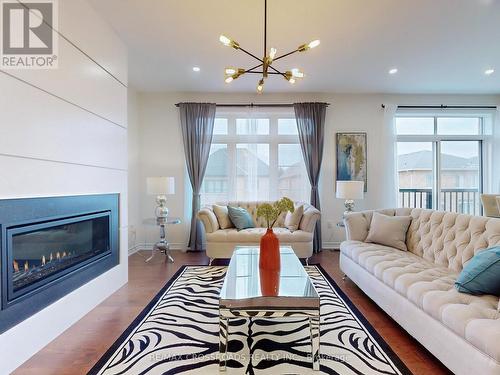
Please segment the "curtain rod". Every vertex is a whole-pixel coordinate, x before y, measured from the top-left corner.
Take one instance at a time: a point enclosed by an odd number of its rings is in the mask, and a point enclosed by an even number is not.
[[[248,107],[252,108],[257,107],[292,107],[295,105],[291,103],[282,104],[276,103],[268,104],[264,103],[260,104],[252,103],[249,103],[245,104],[216,104],[217,107]],[[175,106],[179,107],[180,103],[176,103]],[[329,107],[330,103],[323,103]]]
[[[401,105],[396,108],[401,109],[497,109],[497,106],[455,106],[441,105],[417,106]],[[383,103],[380,107],[384,108],[386,107]]]

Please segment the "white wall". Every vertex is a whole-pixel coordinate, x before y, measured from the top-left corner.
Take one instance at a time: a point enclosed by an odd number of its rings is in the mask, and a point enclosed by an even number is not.
[[[325,145],[320,188],[324,247],[335,247],[344,237],[343,230],[334,227],[340,219],[344,209],[342,201],[335,198],[334,190],[335,172],[335,132],[354,131],[367,132],[368,140],[368,192],[364,200],[357,202],[357,209],[368,209],[388,206],[393,204],[387,201],[384,186],[379,180],[384,174],[384,160],[380,160],[380,153],[383,142],[382,136],[383,116],[382,103],[392,103],[402,105],[437,105],[441,104],[456,105],[494,105],[500,103],[500,96],[460,95],[393,95],[371,94],[271,94],[257,95],[249,94],[183,93],[140,93],[138,96],[140,145],[139,180],[140,221],[152,215],[154,208],[154,197],[145,195],[145,180],[147,176],[175,176],[177,194],[169,201],[171,215],[183,217],[183,224],[170,227],[169,238],[176,248],[185,249],[188,240],[191,191],[186,170],[179,120],[178,110],[173,104],[182,101],[192,101],[226,103],[285,103],[299,101],[324,101],[332,103],[327,112]],[[136,229],[138,247],[145,247],[156,239],[158,229],[140,226]]]
[[[114,193],[120,193],[120,264],[21,323],[0,335],[0,373],[4,374],[12,371],[125,283],[128,276],[127,235],[127,58],[125,46],[85,0],[59,1],[59,68],[54,70],[16,70],[0,71],[0,199],[24,197]]]
[[[141,226],[140,203],[139,199],[140,187],[140,174],[139,170],[140,152],[139,146],[140,142],[140,137],[138,115],[138,109],[137,94],[134,90],[129,88],[128,97],[128,166],[129,170],[128,177],[128,194],[129,198],[128,207],[129,218],[128,235],[128,241],[129,253],[134,253],[137,249],[137,228]]]

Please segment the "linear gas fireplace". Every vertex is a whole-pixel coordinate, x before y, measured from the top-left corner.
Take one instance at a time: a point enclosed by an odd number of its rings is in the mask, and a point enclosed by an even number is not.
[[[42,198],[6,200],[0,201],[1,275],[1,291],[0,332],[22,320],[109,269],[118,263],[118,195],[93,195],[89,196]]]

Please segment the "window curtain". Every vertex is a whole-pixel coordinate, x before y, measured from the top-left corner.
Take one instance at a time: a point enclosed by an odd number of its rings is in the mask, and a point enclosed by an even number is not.
[[[398,187],[399,189],[398,173],[397,142],[397,138],[395,124],[395,117],[398,106],[395,104],[385,104],[380,144],[380,148],[381,156],[380,160],[384,160],[381,178],[382,197],[381,205],[386,208],[397,208],[399,204],[398,199]]]
[[[202,235],[202,231],[201,224],[197,218],[197,214],[200,209],[200,191],[205,173],[209,156],[213,135],[214,124],[216,111],[216,104],[210,103],[180,103],[179,107],[181,126],[187,169],[193,192],[192,199],[192,211],[189,244],[189,249],[193,251],[203,250]]]
[[[323,153],[325,120],[327,103],[295,103],[294,108],[302,152],[308,175],[311,186],[311,194],[310,203],[320,211],[320,199],[318,189],[318,185],[321,168]],[[313,248],[316,253],[321,251],[322,242],[321,237],[321,224],[319,220],[316,225],[314,236]]]

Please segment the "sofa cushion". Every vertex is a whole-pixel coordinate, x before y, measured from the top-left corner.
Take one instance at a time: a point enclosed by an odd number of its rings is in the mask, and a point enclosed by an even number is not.
[[[375,211],[373,215],[368,235],[367,234],[366,242],[376,243],[396,248],[403,251],[407,251],[406,240],[406,234],[411,221],[411,216],[390,216],[381,214]]]
[[[236,207],[228,206],[228,211],[229,217],[231,221],[238,230],[249,228],[253,228],[254,226],[253,220],[252,218],[246,209],[240,207]]]
[[[301,205],[297,207],[296,206],[293,213],[289,212],[286,213],[286,217],[285,219],[284,226],[293,232],[294,231],[299,229],[300,222],[302,218],[304,211],[304,207],[305,206]]]
[[[465,266],[455,283],[456,288],[460,292],[477,295],[486,294],[492,294],[500,297],[500,247],[498,246],[486,250],[474,256]]]
[[[216,205],[214,204],[212,207],[213,211],[217,218],[219,225],[221,229],[233,228],[234,226],[229,216],[228,210],[228,206],[224,206]]]
[[[213,242],[223,242],[246,243],[259,243],[261,237],[266,233],[266,228],[249,228],[238,231],[235,229],[218,230],[212,233],[207,233],[206,236],[207,240]],[[311,242],[314,233],[299,230],[292,232],[286,228],[272,228],[281,243],[306,242]]]
[[[458,274],[447,267],[438,265],[408,252],[403,252],[386,246],[356,241],[345,241],[341,246],[342,253],[357,263],[366,270],[410,301],[429,315],[443,324],[483,352],[496,360],[500,362],[500,314],[498,307],[500,302],[498,297],[491,295],[476,296],[460,293],[453,287]]]

